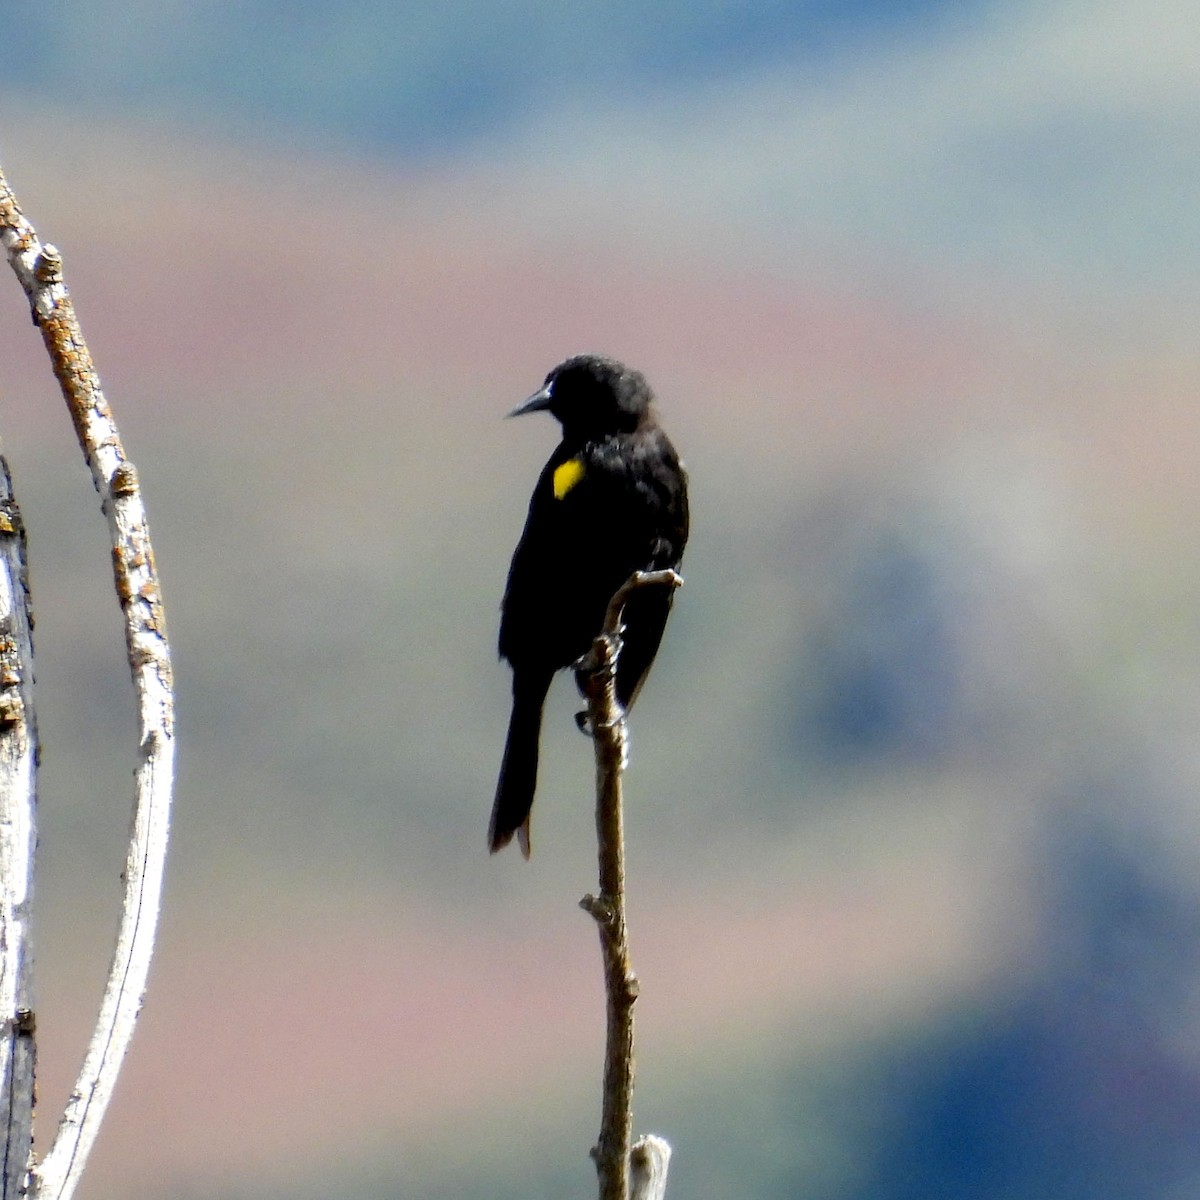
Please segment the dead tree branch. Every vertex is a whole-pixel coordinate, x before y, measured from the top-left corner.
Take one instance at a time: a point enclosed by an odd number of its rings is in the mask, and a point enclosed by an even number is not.
[[[628,1200],[632,1128],[632,1100],[634,1080],[634,1037],[633,1008],[639,989],[630,961],[626,920],[622,782],[626,753],[625,714],[617,699],[615,677],[617,660],[621,649],[621,617],[631,593],[645,587],[679,587],[683,581],[675,571],[635,572],[611,599],[601,632],[576,674],[588,704],[588,722],[595,744],[597,801],[596,816],[599,869],[599,896],[586,895],[579,904],[597,921],[603,961],[607,1003],[606,1047],[600,1136],[593,1152],[600,1182],[599,1200]],[[662,1159],[662,1174],[665,1182],[666,1159]]]
[[[18,1200],[26,1194],[31,1169],[36,1061],[31,986],[31,954],[29,928],[36,828],[35,785],[38,748],[32,696],[32,623],[28,596],[24,530],[6,461],[0,455],[0,1024],[0,1135],[4,1136],[0,1198]]]
[[[31,1176],[31,1194],[44,1200],[68,1200],[76,1186],[110,1098],[137,1020],[153,950],[165,863],[174,762],[174,709],[172,671],[159,583],[136,471],[127,457],[64,283],[61,258],[54,247],[40,242],[0,170],[0,242],[26,294],[58,380],[109,525],[116,588],[123,617],[130,667],[136,694],[139,726],[133,825],[124,878],[125,890],[116,947],[98,1021],[82,1067],[51,1148]]]

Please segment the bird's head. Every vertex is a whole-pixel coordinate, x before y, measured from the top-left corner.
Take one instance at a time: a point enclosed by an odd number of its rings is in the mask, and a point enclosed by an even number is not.
[[[653,399],[651,390],[642,374],[612,359],[596,355],[579,355],[564,361],[549,372],[541,389],[507,415],[514,416],[536,411],[548,411],[562,424],[564,437],[586,439],[613,433],[634,431],[645,416]]]

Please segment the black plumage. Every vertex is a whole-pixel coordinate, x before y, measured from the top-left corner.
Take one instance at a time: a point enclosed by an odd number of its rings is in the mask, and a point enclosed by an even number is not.
[[[517,835],[524,855],[529,856],[529,818],[535,790],[543,706],[553,675],[585,655],[599,631],[610,598],[634,571],[679,567],[688,533],[687,476],[670,440],[657,423],[652,392],[642,375],[609,358],[584,354],[564,361],[547,375],[543,388],[509,415],[548,410],[562,425],[562,440],[538,477],[521,537],[513,556],[501,609],[499,653],[513,668],[513,707],[489,831],[489,845],[493,854]],[[658,649],[672,603],[673,589],[663,587],[636,591],[625,607],[623,647],[617,670],[617,695],[623,707],[632,704]]]

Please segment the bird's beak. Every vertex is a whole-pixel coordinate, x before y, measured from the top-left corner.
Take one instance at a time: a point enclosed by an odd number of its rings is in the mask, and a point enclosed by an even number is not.
[[[531,396],[507,414],[507,417],[515,417],[529,413],[548,409],[552,403],[551,388],[547,386]]]

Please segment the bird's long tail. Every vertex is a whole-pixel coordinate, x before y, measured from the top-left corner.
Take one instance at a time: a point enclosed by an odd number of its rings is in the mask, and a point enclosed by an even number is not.
[[[515,833],[525,859],[530,857],[530,817],[536,786],[542,713],[552,674],[531,677],[516,671],[513,681],[513,704],[504,754],[488,834],[490,852],[495,853],[509,843]]]

